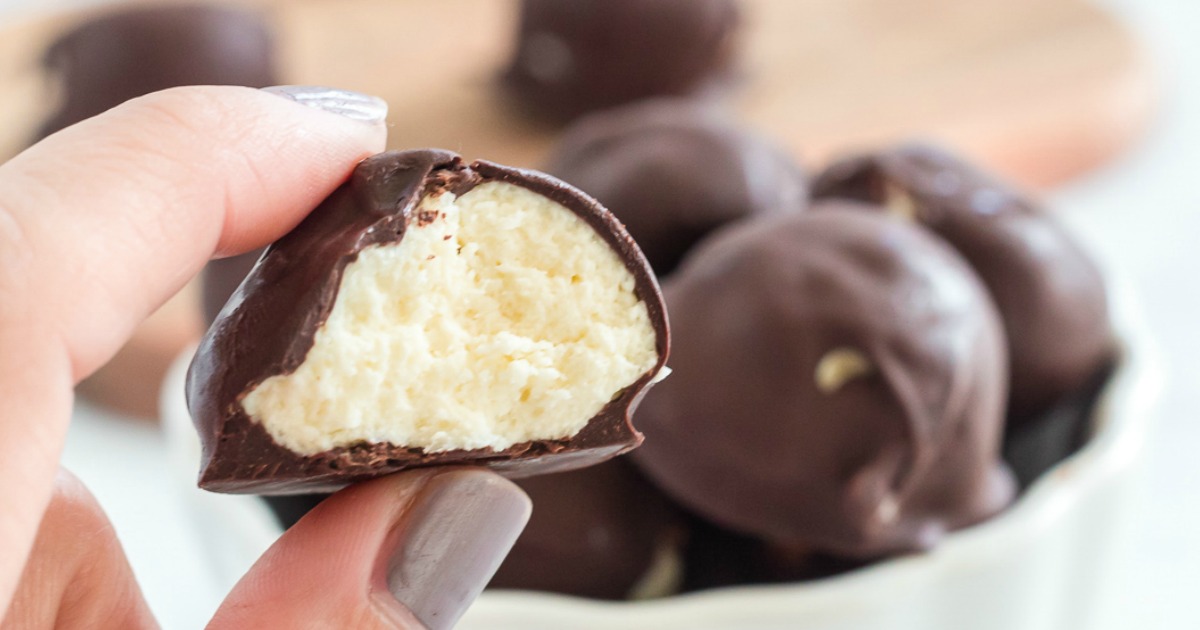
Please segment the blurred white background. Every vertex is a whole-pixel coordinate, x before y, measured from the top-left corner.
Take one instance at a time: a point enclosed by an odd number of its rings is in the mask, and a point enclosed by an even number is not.
[[[1051,199],[1068,221],[1101,256],[1106,265],[1130,281],[1160,344],[1169,377],[1155,419],[1146,459],[1144,493],[1128,560],[1121,568],[1125,585],[1110,628],[1171,629],[1200,628],[1200,605],[1195,600],[1200,578],[1200,378],[1200,178],[1200,3],[1196,0],[1106,0],[1104,4],[1120,14],[1140,33],[1159,61],[1164,95],[1160,115],[1145,138],[1128,153],[1099,170],[1052,193]],[[221,597],[204,572],[196,525],[187,520],[161,437],[151,425],[133,423],[80,404],[69,438],[64,462],[91,487],[113,519],[152,607],[166,628],[200,628]],[[0,0],[1,18],[14,12],[98,3],[104,0]]]
[[[1124,17],[1139,32],[1160,61],[1163,98],[1160,116],[1142,143],[1110,165],[1054,193],[1053,200],[1114,270],[1130,279],[1163,352],[1168,378],[1148,445],[1143,500],[1124,577],[1126,586],[1110,628],[1185,629],[1200,627],[1200,607],[1195,598],[1200,579],[1200,413],[1200,281],[1200,178],[1195,174],[1200,157],[1200,7],[1196,0],[1107,0],[1103,3]]]

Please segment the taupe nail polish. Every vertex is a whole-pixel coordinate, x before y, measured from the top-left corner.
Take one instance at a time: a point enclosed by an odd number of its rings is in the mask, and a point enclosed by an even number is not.
[[[328,87],[287,85],[263,88],[263,91],[285,98],[306,106],[336,114],[348,118],[370,124],[378,124],[385,121],[388,110],[387,102],[377,97],[351,91]]]
[[[450,629],[488,583],[525,526],[531,511],[530,500],[515,484],[492,473],[479,469],[461,469],[440,474],[427,482],[411,505],[399,536],[400,541],[388,564],[388,584],[390,592],[431,630]]]

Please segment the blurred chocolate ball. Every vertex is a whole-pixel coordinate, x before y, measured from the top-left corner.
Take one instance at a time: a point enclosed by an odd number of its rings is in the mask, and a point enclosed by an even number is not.
[[[569,127],[544,169],[595,197],[622,221],[660,277],[672,272],[689,249],[709,233],[727,223],[747,217],[801,211],[807,204],[807,185],[801,169],[790,155],[760,136],[743,129],[717,108],[682,99],[659,99],[587,115]]]
[[[879,213],[844,207],[824,207],[808,213],[747,221],[719,231],[700,245],[663,287],[672,322],[671,375],[648,394],[635,417],[647,440],[633,455],[636,465],[671,498],[717,525],[761,539],[800,558],[810,552],[865,559],[932,547],[949,531],[989,518],[1009,503],[1015,491],[1011,475],[999,458],[1007,375],[1000,320],[981,283],[957,253],[920,227]]]
[[[514,54],[502,78],[507,89],[522,105],[539,114],[566,120],[582,113],[650,97],[692,95],[716,84],[728,74],[734,55],[734,38],[740,23],[739,3],[730,0],[522,0]]]
[[[663,496],[621,458],[584,469],[517,480],[533,501],[533,512],[528,525],[493,578],[488,588],[545,591],[598,599],[615,600],[664,596],[677,592],[682,578],[681,556],[684,533],[681,517]]]
[[[1000,182],[958,157],[932,146],[912,144],[868,155],[855,156],[834,163],[813,184],[814,197],[854,199],[876,203],[865,207],[888,212],[922,224],[956,248],[982,278],[1001,314],[1007,338],[1011,380],[1008,416],[1013,427],[1021,427],[1080,389],[1112,362],[1115,341],[1109,316],[1104,278],[1095,264],[1058,221],[1034,200]]]
[[[140,6],[108,11],[77,26],[57,39],[45,53],[42,65],[61,81],[63,101],[58,111],[43,124],[39,138],[103,112],[130,99],[167,88],[189,85],[235,85],[262,87],[277,84],[272,33],[262,17],[251,11],[224,6],[195,5]]]

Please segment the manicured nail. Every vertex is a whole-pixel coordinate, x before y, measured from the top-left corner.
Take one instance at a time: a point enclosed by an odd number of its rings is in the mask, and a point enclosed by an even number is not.
[[[317,86],[302,86],[286,85],[263,88],[263,91],[280,96],[309,107],[340,115],[351,119],[373,124],[384,123],[388,110],[388,105],[383,99],[365,94],[340,89]]]
[[[524,528],[531,511],[530,499],[515,484],[492,473],[474,468],[440,474],[427,482],[413,502],[401,527],[398,547],[392,555],[388,568],[388,590],[430,630],[451,629],[490,580]]]

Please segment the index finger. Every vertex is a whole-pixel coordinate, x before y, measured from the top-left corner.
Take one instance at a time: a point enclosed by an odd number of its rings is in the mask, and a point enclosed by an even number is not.
[[[54,135],[0,167],[0,402],[0,494],[6,506],[0,513],[0,603],[9,600],[49,497],[71,405],[71,386],[110,358],[138,323],[193,276],[213,254],[245,251],[281,236],[346,178],[359,160],[384,148],[383,103],[363,96],[332,91],[299,93],[296,99],[328,110],[351,103],[350,116],[337,116],[256,90],[232,87],[194,87],[169,90],[138,99]]]

